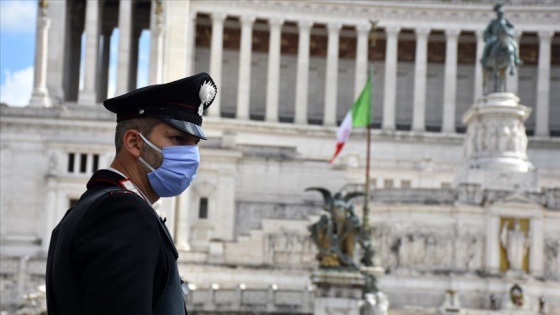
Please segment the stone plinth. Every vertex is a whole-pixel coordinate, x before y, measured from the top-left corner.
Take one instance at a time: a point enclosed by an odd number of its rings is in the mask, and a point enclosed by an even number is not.
[[[329,315],[334,314],[355,315],[359,315],[360,302],[362,298],[362,290],[365,284],[365,280],[362,274],[358,271],[317,270],[312,274],[311,279],[316,288],[315,292],[314,311],[314,315]]]
[[[463,116],[463,121],[468,127],[464,145],[464,154],[465,160],[457,178],[456,184],[479,184],[485,189],[516,190],[533,191],[538,189],[538,180],[536,169],[528,159],[526,152],[528,140],[525,131],[524,122],[530,115],[530,108],[520,104],[517,96],[512,93],[492,93],[479,99]]]

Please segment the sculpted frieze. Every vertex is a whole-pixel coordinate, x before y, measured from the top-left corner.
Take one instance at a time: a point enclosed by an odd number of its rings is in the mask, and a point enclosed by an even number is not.
[[[378,254],[382,265],[388,270],[431,271],[448,271],[453,270],[474,271],[482,268],[482,263],[485,244],[485,238],[483,234],[473,227],[465,226],[450,228],[446,228],[439,226],[417,224],[405,225],[392,225],[383,224],[375,227],[375,234]]]

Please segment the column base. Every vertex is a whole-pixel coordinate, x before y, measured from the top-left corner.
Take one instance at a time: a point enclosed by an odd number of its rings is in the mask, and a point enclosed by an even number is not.
[[[80,92],[78,100],[78,105],[83,105],[92,106],[97,104],[97,96],[95,92],[91,92],[84,91]]]
[[[48,92],[38,91],[34,91],[31,97],[30,101],[29,106],[34,107],[51,107],[53,106],[53,102],[49,96]]]

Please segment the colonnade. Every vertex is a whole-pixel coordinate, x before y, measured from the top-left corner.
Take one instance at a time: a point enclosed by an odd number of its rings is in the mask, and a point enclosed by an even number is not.
[[[236,107],[236,119],[249,119],[252,45],[252,35],[256,19],[266,20],[269,26],[269,45],[267,75],[265,121],[279,122],[278,111],[282,28],[287,19],[264,12],[263,16],[231,14],[224,12],[210,13],[212,24],[209,72],[220,87],[222,79],[223,42],[225,20],[230,16],[239,19],[241,31]],[[165,73],[182,72],[172,69],[170,65],[184,66],[188,75],[194,62],[194,45],[197,12],[191,12],[188,4],[172,4],[182,10],[170,10],[162,15],[163,7],[169,3],[154,0],[151,5],[150,24],[151,38],[149,76],[149,84],[161,83],[174,76]],[[102,0],[86,1],[85,16],[85,54],[83,80],[83,87],[78,96],[78,105],[91,105],[101,101],[106,95],[110,30],[102,29],[103,16],[100,7]],[[360,20],[353,25],[344,25],[340,22],[326,22],[328,40],[324,94],[323,125],[333,126],[337,124],[336,115],[340,34],[343,26],[355,28],[356,32],[356,46],[354,90],[355,98],[359,94],[367,79],[369,22]],[[446,48],[445,52],[442,133],[455,133],[458,39],[462,31],[476,32],[476,61],[481,59],[484,45],[482,30],[461,29],[461,23],[451,24],[444,31]],[[135,88],[139,33],[131,26],[134,16],[133,1],[120,1],[118,18],[119,38],[116,87],[116,95],[121,94]],[[307,106],[308,100],[310,61],[310,42],[311,30],[314,24],[326,24],[322,21],[314,21],[308,18],[295,21],[298,32],[297,79],[295,86],[295,101],[294,124],[308,124]],[[388,130],[396,130],[397,57],[398,41],[401,28],[394,23],[383,26],[386,42],[382,128]],[[549,136],[551,41],[554,31],[538,31],[539,45],[536,109],[536,135]],[[413,131],[425,131],[426,88],[428,60],[428,38],[433,29],[420,25],[414,31],[416,42],[412,126]],[[482,95],[482,70],[479,62],[475,62],[474,99]],[[208,112],[209,116],[220,116],[222,101],[219,95]],[[67,32],[68,23],[58,25],[58,29],[51,29],[50,35],[54,32]],[[179,54],[185,59],[164,62],[164,57]],[[517,87],[517,77],[509,81],[509,89],[516,93]],[[164,50],[179,46],[180,41],[182,50],[164,55]],[[37,45],[39,55],[47,52],[45,45]],[[171,30],[183,22],[184,31]],[[188,17],[178,20],[177,15],[186,12]],[[37,66],[35,72],[50,71]],[[63,6],[54,2],[60,12]],[[100,53],[100,37],[103,48]],[[518,30],[517,38],[523,33]]]

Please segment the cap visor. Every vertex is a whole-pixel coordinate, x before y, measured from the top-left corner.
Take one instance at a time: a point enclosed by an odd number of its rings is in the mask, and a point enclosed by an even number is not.
[[[200,138],[204,140],[207,140],[207,138],[201,127],[193,123],[186,121],[167,118],[160,118],[161,120],[170,125],[178,129],[194,136]]]

